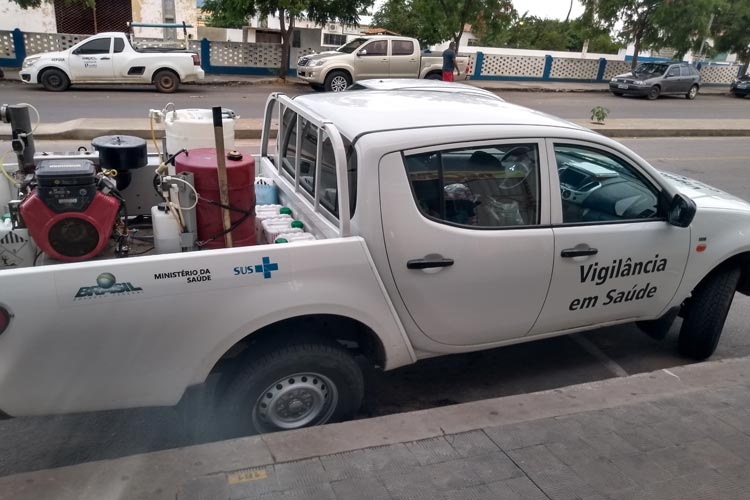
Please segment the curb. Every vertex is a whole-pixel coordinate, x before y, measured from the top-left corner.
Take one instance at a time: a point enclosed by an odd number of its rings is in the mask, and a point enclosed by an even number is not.
[[[689,393],[745,384],[750,376],[750,358],[739,358],[688,365],[620,378],[611,379],[529,394],[500,398],[280,433],[257,436],[46,470],[18,474],[0,478],[0,499],[27,500],[79,500],[104,498],[174,500],[177,490],[189,480],[233,471],[248,472],[253,468],[387,445],[410,442],[487,428],[532,421],[647,402]]]

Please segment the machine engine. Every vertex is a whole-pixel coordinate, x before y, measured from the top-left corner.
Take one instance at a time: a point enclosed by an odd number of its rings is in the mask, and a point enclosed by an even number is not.
[[[46,254],[56,260],[64,262],[74,262],[88,260],[98,255],[106,246],[110,238],[120,206],[120,200],[104,193],[98,189],[95,165],[89,160],[46,160],[39,162],[35,173],[37,185],[30,195],[25,198],[20,206],[20,215],[36,245]]]

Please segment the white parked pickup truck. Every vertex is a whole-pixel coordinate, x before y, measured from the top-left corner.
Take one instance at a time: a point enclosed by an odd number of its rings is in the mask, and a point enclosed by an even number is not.
[[[336,50],[303,56],[297,60],[297,76],[306,81],[315,89],[338,92],[344,90],[358,80],[380,78],[403,78],[442,79],[442,54],[438,53],[434,56],[422,55],[418,40],[411,38],[379,35],[358,37],[350,41]],[[468,78],[468,57],[456,56],[456,62],[460,75],[455,76],[456,80],[464,80]]]
[[[14,416],[177,404],[188,389],[215,373],[221,379],[216,402],[224,418],[246,430],[264,432],[308,426],[352,417],[363,399],[367,368],[389,370],[434,356],[480,350],[630,322],[656,337],[664,336],[679,314],[679,352],[699,360],[714,353],[735,292],[750,293],[750,203],[688,178],[659,172],[623,145],[569,122],[481,95],[407,89],[303,95],[294,99],[276,93],[268,99],[257,173],[276,182],[281,200],[318,240],[56,264],[0,270],[0,410]],[[276,146],[269,145],[272,117],[280,116]]]
[[[65,51],[36,54],[25,58],[19,75],[24,82],[32,84],[41,84],[47,91],[64,91],[72,84],[116,83],[153,84],[159,92],[172,93],[176,91],[181,83],[202,80],[204,76],[199,55],[182,49],[154,48],[135,48],[125,33],[109,32],[99,34],[86,39]]]

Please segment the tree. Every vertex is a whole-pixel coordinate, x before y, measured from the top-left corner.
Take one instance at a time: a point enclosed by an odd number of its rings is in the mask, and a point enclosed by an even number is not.
[[[735,52],[744,67],[744,72],[747,72],[750,61],[750,32],[748,28],[750,21],[750,3],[746,0],[729,0],[721,5],[712,24],[712,31],[714,39],[714,49],[723,52]]]
[[[639,54],[642,48],[658,49],[669,46],[682,55],[694,44],[695,40],[706,34],[710,16],[722,0],[582,0],[594,24],[609,29],[614,29],[616,25],[620,25],[619,36],[623,42],[634,44],[633,69],[637,64]]]
[[[287,78],[291,41],[291,36],[294,30],[296,18],[306,18],[320,25],[324,25],[330,21],[336,21],[348,25],[358,25],[360,14],[373,4],[373,0],[205,0],[203,10],[213,16],[219,16],[230,19],[246,19],[257,14],[262,17],[275,16],[279,18],[282,41],[282,55],[279,76],[282,80]]]
[[[387,0],[375,14],[373,24],[386,29],[419,39],[422,44],[432,45],[452,39],[459,48],[465,24],[471,24],[475,32],[484,32],[507,28],[516,15],[511,0]]]

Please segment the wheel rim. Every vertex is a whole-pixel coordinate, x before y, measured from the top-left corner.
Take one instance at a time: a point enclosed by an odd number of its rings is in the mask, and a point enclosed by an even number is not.
[[[337,92],[343,91],[348,87],[348,83],[345,77],[339,75],[332,78],[331,83],[331,87],[332,91]]]
[[[58,87],[62,85],[62,80],[60,76],[54,73],[47,76],[47,80],[48,84],[52,87]]]
[[[321,424],[328,421],[336,408],[338,400],[338,391],[329,378],[319,373],[299,373],[282,378],[271,384],[265,389],[253,406],[252,419],[255,428],[260,432],[267,432],[300,428],[305,426]]]
[[[658,97],[659,93],[659,89],[655,87],[653,88],[652,88],[649,94],[649,97],[654,98]]]
[[[689,94],[690,98],[694,98],[696,96],[697,92],[697,87],[691,87]]]
[[[159,83],[162,88],[166,90],[171,90],[174,86],[174,82],[172,77],[168,76],[163,76],[159,78]]]

